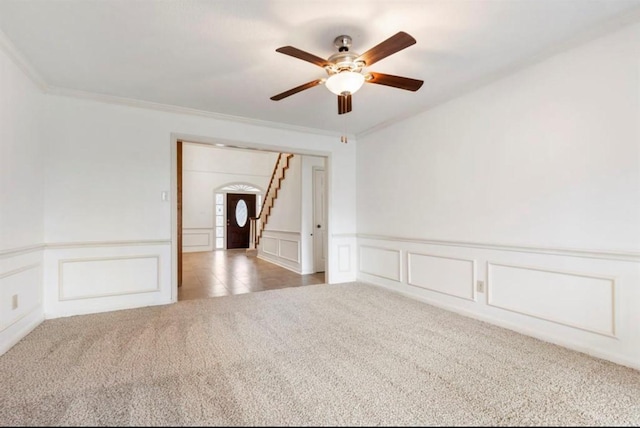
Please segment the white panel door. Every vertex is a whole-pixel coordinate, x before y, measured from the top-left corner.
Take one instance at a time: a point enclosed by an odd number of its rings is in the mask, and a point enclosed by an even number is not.
[[[314,268],[314,272],[324,272],[326,268],[327,242],[326,217],[326,192],[325,169],[314,167],[313,172],[313,238]]]

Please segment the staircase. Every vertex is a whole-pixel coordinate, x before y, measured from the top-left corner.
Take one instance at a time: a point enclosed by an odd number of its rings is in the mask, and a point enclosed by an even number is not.
[[[274,167],[270,182],[268,187],[261,207],[259,216],[256,218],[251,218],[251,232],[250,245],[246,252],[254,256],[257,252],[257,248],[270,215],[273,208],[283,181],[290,164],[290,159],[295,155],[287,153],[280,153]]]

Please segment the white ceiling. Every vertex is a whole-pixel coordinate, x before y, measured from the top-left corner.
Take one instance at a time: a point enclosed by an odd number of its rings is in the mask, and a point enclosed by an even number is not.
[[[235,116],[353,134],[357,134],[426,109],[569,44],[618,27],[638,16],[640,0],[540,0],[328,1],[226,0],[222,1],[100,0],[0,0],[0,28],[49,86],[167,104]],[[324,58],[334,53],[333,39],[344,33],[354,38],[352,50],[361,53],[400,31],[405,31],[417,39],[417,44],[377,62],[368,70],[425,80],[424,86],[416,93],[369,83],[353,96],[353,113],[338,116],[336,96],[320,85],[277,102],[269,100],[271,96],[325,75],[324,69],[274,51],[287,44]]]

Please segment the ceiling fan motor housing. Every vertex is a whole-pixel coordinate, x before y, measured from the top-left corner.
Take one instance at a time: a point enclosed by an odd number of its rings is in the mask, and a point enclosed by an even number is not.
[[[364,66],[363,61],[356,61],[360,55],[358,53],[350,51],[352,40],[350,36],[346,35],[342,35],[334,38],[334,46],[337,48],[339,52],[334,54],[328,58],[329,65],[325,67],[325,69],[329,75],[339,73],[345,71],[360,72]]]
[[[340,35],[334,39],[334,45],[337,49],[338,47],[339,52],[348,51],[352,44],[352,39],[350,36],[346,35]]]

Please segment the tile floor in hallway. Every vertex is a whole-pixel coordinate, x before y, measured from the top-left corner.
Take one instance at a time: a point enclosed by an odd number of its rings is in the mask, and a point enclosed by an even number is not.
[[[325,273],[320,273],[301,275],[253,256],[247,256],[244,249],[234,250],[188,253],[183,253],[183,275],[182,286],[178,288],[178,300],[185,300],[224,296],[282,288],[325,283]]]

